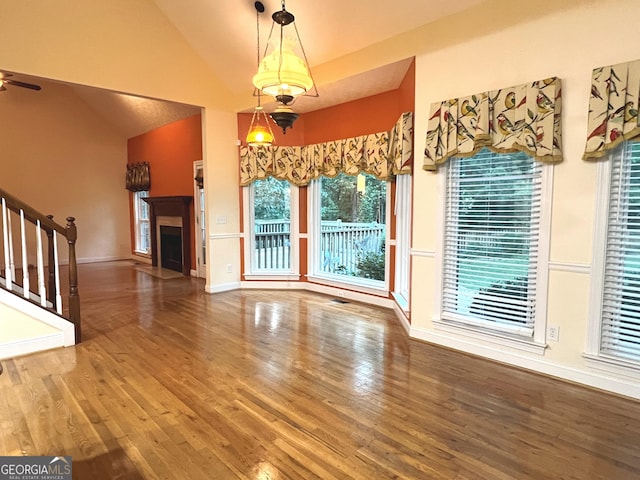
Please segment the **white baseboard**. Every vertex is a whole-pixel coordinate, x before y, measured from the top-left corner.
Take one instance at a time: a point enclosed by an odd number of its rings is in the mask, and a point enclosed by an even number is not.
[[[77,264],[96,263],[115,261],[130,260],[133,258],[129,256],[106,256],[104,257],[86,257],[77,259]]]
[[[0,359],[4,359],[11,358],[51,349],[65,347],[62,331],[60,333],[23,340],[14,341],[6,344],[0,345]]]
[[[241,282],[233,282],[233,283],[214,285],[208,285],[210,284],[205,285],[205,292],[210,293],[218,293],[236,290],[241,288]]]
[[[411,325],[405,313],[398,303],[394,301],[393,304],[393,308],[397,318],[405,331],[406,335],[410,335]]]
[[[493,360],[551,376],[629,397],[640,399],[640,385],[623,379],[615,378],[584,369],[560,365],[550,362],[542,357],[533,357],[522,354],[459,338],[445,333],[412,327],[410,327],[410,337],[476,355]]]

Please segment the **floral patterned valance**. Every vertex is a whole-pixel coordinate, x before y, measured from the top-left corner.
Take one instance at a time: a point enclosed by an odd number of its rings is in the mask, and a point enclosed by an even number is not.
[[[589,107],[588,126],[586,146],[583,159],[588,160],[597,159],[605,155],[607,151],[613,148],[623,141],[640,135],[640,129],[638,113],[640,92],[640,60],[593,69]]]
[[[539,161],[548,162],[558,162],[562,160],[561,143],[561,81],[556,77],[516,86],[448,100],[432,104],[429,116],[423,168],[427,170],[436,170],[438,165],[455,156],[471,156],[484,147],[500,152],[524,151]]]
[[[245,186],[257,180],[272,176],[299,186],[307,185],[311,180],[324,176],[333,177],[341,173],[356,175],[362,172],[371,174],[382,180],[387,180],[396,175],[412,173],[413,116],[411,111],[403,114],[391,131],[365,135],[357,137],[304,146],[280,147],[276,146],[266,147],[240,146],[240,184]]]
[[[126,183],[126,189],[133,192],[140,191],[149,191],[151,186],[150,179],[150,170],[149,163],[145,162],[139,163],[131,163],[127,164]]]

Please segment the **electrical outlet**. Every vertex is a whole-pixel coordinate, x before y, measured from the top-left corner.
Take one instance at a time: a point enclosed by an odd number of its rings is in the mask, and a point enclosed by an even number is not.
[[[227,273],[232,273],[232,264],[227,264]]]
[[[559,329],[560,327],[556,325],[549,325],[547,331],[547,336],[549,341],[558,342],[559,340]]]

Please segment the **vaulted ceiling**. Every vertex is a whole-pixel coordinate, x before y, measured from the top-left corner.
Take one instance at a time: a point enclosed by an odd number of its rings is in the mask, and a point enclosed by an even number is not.
[[[295,22],[312,70],[318,66],[329,63],[353,52],[479,4],[486,0],[399,0],[374,2],[362,0],[287,0],[285,8],[296,16]],[[256,69],[257,56],[255,2],[250,0],[152,0],[155,4],[198,54],[205,60],[213,74],[221,79],[233,96],[246,95],[248,111],[253,105],[251,79]],[[129,138],[178,119],[193,115],[199,111],[199,107],[141,98],[94,88],[75,85],[70,87],[100,115],[115,126]],[[319,98],[303,98],[296,102],[295,110],[300,113],[319,109],[395,89],[399,86],[410,64],[410,58],[335,81],[318,84]],[[258,16],[262,46],[266,41],[272,24],[271,13],[282,9],[282,0],[262,0],[266,11]],[[36,94],[46,95],[48,80],[16,73],[15,79],[41,84],[44,89]]]

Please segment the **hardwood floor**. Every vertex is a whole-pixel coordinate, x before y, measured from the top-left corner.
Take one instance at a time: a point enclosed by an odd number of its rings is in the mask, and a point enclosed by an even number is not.
[[[188,278],[165,280],[135,270],[126,262],[79,266],[84,333],[82,345],[3,361],[4,372],[0,377],[0,455],[72,455],[74,478],[83,479],[346,479],[640,479],[640,403],[572,385],[408,339],[391,311],[354,303],[340,304],[330,297],[290,291],[237,291],[212,295],[204,294],[202,281]]]

